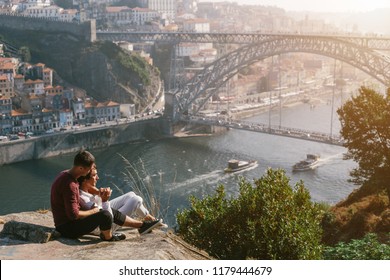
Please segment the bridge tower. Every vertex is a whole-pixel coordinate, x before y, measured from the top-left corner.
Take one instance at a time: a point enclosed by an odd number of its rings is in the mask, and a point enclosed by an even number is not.
[[[181,88],[183,87],[186,81],[185,76],[184,61],[183,57],[181,53],[181,49],[179,44],[174,44],[171,55],[171,62],[170,67],[169,80],[168,91],[172,92],[176,89]]]
[[[165,105],[164,116],[172,120],[176,120],[177,104],[175,95],[178,90],[183,88],[186,82],[185,74],[184,61],[183,57],[181,53],[180,43],[173,44],[171,55],[171,61],[170,68],[168,89],[165,93]]]

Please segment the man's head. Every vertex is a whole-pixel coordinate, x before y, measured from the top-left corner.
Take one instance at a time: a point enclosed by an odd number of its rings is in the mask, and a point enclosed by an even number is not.
[[[95,158],[94,157],[90,152],[84,150],[80,150],[76,155],[74,159],[74,164],[73,162],[74,168],[78,169],[77,170],[77,173],[81,175],[79,176],[85,176],[89,173],[95,162]]]

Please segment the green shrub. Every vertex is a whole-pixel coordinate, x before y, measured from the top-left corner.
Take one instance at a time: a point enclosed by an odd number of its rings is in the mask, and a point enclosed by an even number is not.
[[[324,259],[331,260],[390,260],[390,244],[383,244],[379,242],[376,234],[371,233],[366,235],[363,239],[353,240],[349,243],[339,242],[336,246],[324,248]]]
[[[124,51],[118,46],[110,42],[106,41],[104,42],[95,43],[97,47],[109,58],[117,61],[123,68],[124,72],[123,73],[124,79],[128,79],[131,74],[136,74],[140,79],[145,86],[150,85],[151,81],[148,70],[149,66],[147,62],[141,56],[134,52],[130,54]]]
[[[322,255],[322,247],[320,243],[322,232],[320,224],[322,213],[321,206],[311,202],[309,193],[304,187],[303,182],[297,183],[292,189],[284,171],[269,169],[263,177],[255,181],[253,186],[243,178],[240,183],[238,197],[227,199],[223,186],[218,187],[215,194],[202,199],[190,197],[191,207],[178,213],[177,217],[178,227],[178,233],[188,242],[206,251],[212,256],[222,259],[319,259]]]

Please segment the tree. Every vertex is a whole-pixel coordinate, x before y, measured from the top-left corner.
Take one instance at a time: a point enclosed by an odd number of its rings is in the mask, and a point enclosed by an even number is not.
[[[18,51],[22,61],[25,62],[29,62],[31,61],[31,57],[30,50],[27,46],[23,46],[18,50],[20,51]]]
[[[227,199],[223,186],[219,187],[215,194],[202,199],[191,197],[191,207],[180,212],[177,216],[177,220],[179,227],[178,233],[188,242],[207,251],[210,255],[222,259],[321,259],[322,249],[321,242],[322,230],[320,224],[323,212],[318,204],[311,202],[309,193],[304,187],[303,182],[297,183],[292,189],[284,171],[269,169],[266,175],[254,182],[254,186],[242,178],[240,184],[239,195],[235,198]]]
[[[341,124],[341,134],[345,141],[345,146],[348,150],[346,154],[346,159],[352,159],[358,163],[358,167],[351,171],[352,182],[356,184],[367,185],[376,188],[382,188],[389,184],[390,180],[390,88],[385,96],[378,93],[371,89],[365,87],[361,87],[358,95],[347,102],[337,111]]]

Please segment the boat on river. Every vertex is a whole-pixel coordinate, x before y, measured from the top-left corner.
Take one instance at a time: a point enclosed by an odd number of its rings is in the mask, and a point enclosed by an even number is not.
[[[254,160],[246,161],[239,160],[233,159],[232,159],[228,161],[228,167],[224,169],[224,172],[229,173],[231,173],[247,169],[254,166],[254,165],[258,162]]]
[[[319,161],[320,156],[316,154],[307,154],[307,155],[306,159],[299,162],[293,165],[293,171],[304,171],[314,169],[317,165]]]

